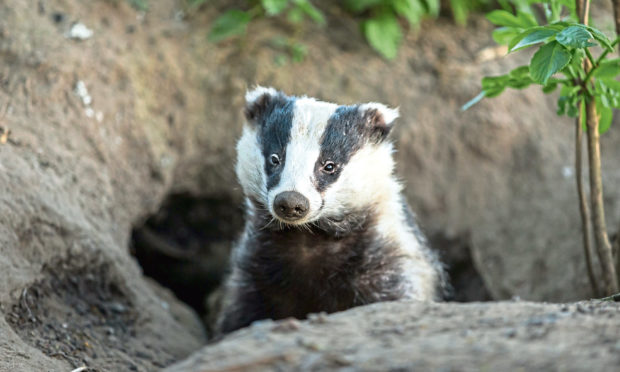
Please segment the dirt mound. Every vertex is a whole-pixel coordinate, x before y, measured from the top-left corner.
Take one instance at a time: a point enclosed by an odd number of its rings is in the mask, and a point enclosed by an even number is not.
[[[152,26],[124,2],[29,1],[0,3],[0,126],[11,130],[7,141],[0,144],[0,285],[0,370],[69,370],[82,363],[100,370],[149,370],[169,364],[195,350],[205,342],[205,335],[198,317],[169,293],[144,278],[138,265],[128,254],[131,227],[157,208],[170,187],[174,160],[184,158],[179,133],[198,121],[188,120],[183,113],[184,106],[193,100],[184,98],[177,87],[183,85],[183,74],[174,62],[175,44],[162,36],[159,22]],[[67,33],[78,20],[94,31],[90,39],[79,41],[67,38]],[[170,14],[166,27],[176,26],[171,7],[154,5],[149,16],[165,18]],[[158,59],[159,47],[171,54]]]
[[[31,286],[22,290],[18,302],[11,306],[5,317],[6,321],[20,337],[30,345],[40,350],[47,356],[66,360],[75,368],[85,365],[97,370],[151,370],[164,367],[175,360],[175,356],[169,354],[164,345],[151,345],[148,340],[136,336],[140,331],[140,323],[148,320],[141,316],[141,312],[132,301],[125,284],[110,262],[105,263],[100,260],[91,260],[76,268],[75,261],[80,261],[79,257],[71,257],[67,260],[46,265],[42,271],[43,277]]]
[[[225,250],[241,199],[234,177],[234,143],[241,130],[244,89],[254,84],[272,85],[291,93],[344,103],[379,101],[402,108],[396,136],[399,173],[406,185],[406,193],[426,230],[455,266],[462,265],[463,290],[472,292],[471,298],[488,298],[485,287],[495,299],[518,295],[527,299],[564,300],[588,297],[589,291],[579,244],[579,222],[572,176],[572,121],[555,118],[553,98],[534,91],[512,92],[462,114],[459,106],[477,94],[482,75],[506,72],[527,56],[506,61],[480,58],[493,48],[488,22],[477,18],[467,30],[442,20],[425,24],[418,35],[409,34],[397,60],[387,63],[368,49],[353,20],[343,17],[334,6],[325,5],[330,31],[311,25],[298,35],[310,52],[301,64],[275,65],[283,51],[273,46],[273,38],[290,31],[290,25],[270,18],[253,23],[243,43],[232,41],[216,46],[204,41],[219,2],[186,19],[178,2],[150,1],[148,13],[137,12],[124,1],[33,0],[0,4],[0,126],[11,131],[6,142],[0,143],[0,274],[0,370],[67,370],[83,362],[99,369],[150,369],[179,360],[206,342],[198,317],[160,286],[144,278],[139,264],[128,254],[133,226],[167,229],[153,220],[144,224],[147,217],[156,214],[167,195],[189,195],[197,200],[224,201],[232,206],[198,211],[197,220],[218,220],[223,225],[213,229],[227,237],[191,233],[188,239],[170,230],[163,250],[177,255],[177,263],[201,272],[192,281],[199,291],[210,256],[202,253]],[[610,228],[620,222],[620,175],[614,162],[620,155],[620,131],[611,131],[603,139],[605,182]],[[393,310],[405,305],[387,304],[337,315],[353,333],[362,320],[346,325],[347,313],[372,318],[373,309]],[[417,305],[411,309],[472,314],[467,308],[485,312],[488,307],[455,307],[451,305]],[[93,33],[86,41],[67,38],[75,22],[81,22]],[[461,331],[451,322],[449,332],[440,333],[445,343]],[[403,311],[390,316],[396,323],[411,316]],[[145,263],[149,253],[136,246],[135,254]],[[167,273],[161,262],[143,269]],[[592,324],[607,325],[605,314]],[[463,352],[479,353],[461,342]],[[171,227],[175,218],[160,219]],[[166,285],[184,287],[185,281]],[[527,349],[528,338],[518,346]]]
[[[232,334],[218,343],[207,346],[184,361],[166,369],[167,372],[260,370],[265,371],[321,371],[341,369],[354,371],[408,371],[412,370],[501,371],[516,370],[537,371],[546,370],[581,371],[588,370],[597,371],[614,370],[620,362],[620,304],[596,301],[571,304],[547,304],[520,302],[511,302],[458,304],[380,303],[330,315],[313,315],[308,321],[286,320],[277,322],[264,321]]]

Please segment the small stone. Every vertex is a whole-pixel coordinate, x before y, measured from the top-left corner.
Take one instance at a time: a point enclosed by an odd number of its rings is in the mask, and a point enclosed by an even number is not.
[[[84,106],[89,106],[92,102],[92,98],[89,94],[88,90],[84,82],[80,80],[79,79],[76,83],[74,90],[75,94],[81,99]]]
[[[118,313],[124,313],[127,311],[127,307],[124,305],[120,303],[116,302],[111,302],[108,306],[111,311]]]
[[[293,318],[288,318],[281,321],[280,321],[273,326],[271,330],[274,332],[281,332],[285,333],[299,330],[300,328],[300,323],[297,319]]]
[[[87,40],[93,36],[93,31],[87,27],[82,23],[79,22],[72,25],[71,29],[65,34],[65,37],[76,40]]]
[[[308,317],[309,322],[315,324],[323,324],[327,323],[327,314],[324,312],[319,312],[321,313],[317,313],[309,314]]]

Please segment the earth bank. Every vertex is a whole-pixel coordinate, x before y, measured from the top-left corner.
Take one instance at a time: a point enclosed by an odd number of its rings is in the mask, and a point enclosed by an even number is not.
[[[216,46],[205,42],[208,25],[224,2],[217,2],[189,18],[180,17],[181,3],[151,0],[148,13],[139,13],[122,1],[30,0],[0,2],[0,126],[12,132],[0,147],[0,370],[67,371],[84,364],[96,370],[155,370],[182,359],[206,342],[198,316],[160,285],[142,275],[142,270],[130,254],[132,227],[142,227],[149,216],[154,216],[170,194],[229,204],[197,208],[193,218],[215,221],[203,240],[182,236],[164,241],[183,266],[188,261],[200,262],[199,275],[178,274],[202,283],[215,257],[222,261],[240,222],[234,211],[241,198],[234,179],[234,144],[241,128],[244,90],[255,83],[276,86],[291,94],[308,95],[343,103],[379,101],[400,107],[402,117],[396,134],[398,170],[406,186],[406,194],[424,227],[452,267],[464,266],[452,276],[463,299],[504,299],[516,296],[530,300],[567,301],[590,297],[579,242],[579,223],[572,175],[572,122],[554,116],[555,98],[530,90],[508,94],[463,113],[458,107],[478,93],[480,76],[508,71],[528,56],[498,60],[486,21],[476,18],[466,30],[442,20],[426,24],[418,35],[409,35],[396,61],[384,62],[365,46],[352,20],[343,19],[328,3],[329,32],[311,25],[300,37],[310,51],[303,63],[278,66],[273,62],[283,52],[272,45],[273,37],[289,29],[285,23],[265,19],[252,26],[242,46],[235,41]],[[358,331],[349,325],[367,322],[369,328],[351,336],[375,346],[373,318],[411,326],[393,333],[404,338],[387,338],[386,345],[399,345],[428,327],[446,327],[425,347],[454,355],[486,355],[489,366],[509,366],[495,358],[509,347],[530,352],[529,330],[548,329],[577,336],[577,356],[601,353],[600,368],[614,361],[609,337],[618,334],[617,306],[610,304],[553,305],[501,304],[383,304],[327,317],[325,322],[343,322],[342,342]],[[612,130],[603,137],[606,199],[610,227],[620,225],[620,173],[614,160],[620,157],[620,132]],[[208,356],[246,350],[248,343],[230,344],[274,326],[266,323],[236,335],[204,352]],[[461,334],[470,328],[461,313],[490,326],[479,336],[489,340],[488,351],[473,348]],[[576,342],[558,350],[554,331],[540,339],[540,358],[564,367],[560,359]],[[66,38],[74,22],[81,22],[94,31],[91,38],[81,41]],[[312,336],[315,322],[282,326]],[[530,325],[518,323],[550,312],[555,320]],[[291,338],[272,345],[268,337],[261,347],[291,348]],[[404,349],[394,347],[394,366],[406,362]],[[292,358],[302,363],[307,348],[302,341]],[[517,328],[516,337],[501,338],[502,326]],[[461,340],[450,350],[439,347],[453,336]],[[319,357],[308,368],[332,365]],[[173,368],[185,368],[199,356]],[[578,306],[593,309],[582,316]],[[348,352],[342,348],[345,368]],[[139,246],[131,249],[140,258]],[[502,311],[515,316],[503,319]]]

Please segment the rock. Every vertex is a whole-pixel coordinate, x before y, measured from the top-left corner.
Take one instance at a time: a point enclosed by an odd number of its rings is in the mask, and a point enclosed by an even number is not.
[[[236,332],[216,343],[207,346],[187,359],[164,370],[170,372],[249,370],[273,371],[290,370],[332,370],[346,366],[352,370],[374,371],[401,370],[492,370],[496,371],[517,370],[614,370],[620,360],[616,343],[605,340],[620,337],[620,304],[596,301],[591,303],[595,313],[580,314],[572,304],[568,313],[562,311],[562,304],[545,304],[522,302],[474,303],[468,304],[395,302],[370,305],[327,316],[327,323],[302,321],[296,333],[284,333],[277,330],[273,324],[260,324]],[[268,334],[269,341],[260,341],[253,337],[255,333]],[[402,332],[389,331],[396,322]],[[329,345],[325,348],[308,348],[308,345]],[[554,319],[552,327],[544,326],[550,319]],[[542,319],[541,323],[533,324],[532,319]],[[604,317],[600,313],[613,314]]]
[[[72,25],[70,29],[65,36],[70,39],[79,40],[85,40],[91,38],[94,32],[82,23],[78,22]]]

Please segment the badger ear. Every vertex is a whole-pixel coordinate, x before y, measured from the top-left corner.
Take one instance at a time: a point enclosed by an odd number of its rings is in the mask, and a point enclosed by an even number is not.
[[[246,104],[244,111],[245,117],[249,122],[254,123],[263,114],[264,114],[274,98],[279,93],[274,88],[258,86],[253,89],[247,91],[245,96]]]
[[[364,123],[370,132],[370,139],[376,142],[381,142],[386,138],[394,124],[394,120],[399,117],[399,112],[397,108],[393,109],[388,107],[383,104],[374,102],[360,105],[359,109],[363,117]]]

